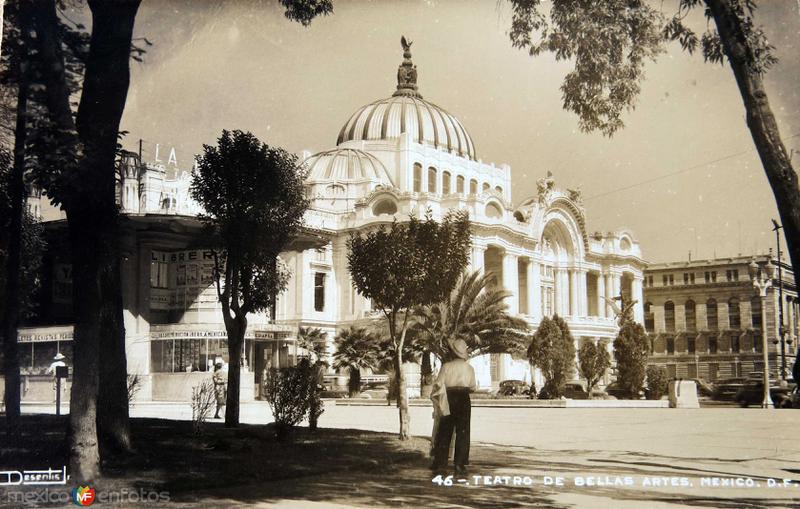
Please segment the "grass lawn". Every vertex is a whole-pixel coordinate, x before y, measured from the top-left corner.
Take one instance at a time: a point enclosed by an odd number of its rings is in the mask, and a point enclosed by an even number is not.
[[[235,429],[226,429],[221,422],[207,423],[204,434],[199,437],[192,435],[192,422],[155,419],[131,419],[135,453],[108,459],[103,465],[104,477],[93,485],[100,490],[142,489],[150,491],[169,491],[171,498],[180,499],[182,494],[190,496],[193,491],[226,488],[278,480],[295,479],[331,472],[376,472],[389,473],[405,465],[421,466],[428,463],[429,440],[413,437],[407,442],[400,442],[395,435],[357,430],[323,429],[311,432],[305,427],[295,428],[291,438],[284,442],[275,441],[273,425],[242,425]],[[22,439],[12,443],[4,436],[0,437],[0,470],[8,470],[59,468],[68,462],[65,442],[66,416],[24,415]]]

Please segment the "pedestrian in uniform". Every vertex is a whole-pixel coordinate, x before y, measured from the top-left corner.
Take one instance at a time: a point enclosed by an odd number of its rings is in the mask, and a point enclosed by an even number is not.
[[[474,369],[468,362],[469,356],[469,351],[466,343],[461,339],[448,342],[452,358],[443,364],[436,381],[436,385],[443,386],[446,394],[446,404],[450,414],[440,416],[434,447],[434,458],[432,469],[436,472],[442,472],[447,469],[450,445],[453,433],[455,431],[455,448],[454,459],[455,471],[457,475],[466,475],[469,462],[471,406],[470,393],[476,391],[477,387]]]
[[[220,417],[219,412],[226,404],[226,399],[227,395],[226,393],[227,375],[223,369],[223,363],[216,363],[214,370],[213,379],[216,403],[216,408],[214,418],[219,419]]]

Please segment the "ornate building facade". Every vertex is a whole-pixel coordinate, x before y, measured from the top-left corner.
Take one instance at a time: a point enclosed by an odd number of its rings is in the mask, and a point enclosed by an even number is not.
[[[438,219],[454,208],[468,211],[472,226],[471,269],[493,273],[495,283],[512,293],[508,301],[511,312],[524,317],[534,330],[543,316],[558,314],[566,318],[577,341],[613,341],[618,329],[606,300],[623,293],[640,301],[634,312],[639,321],[643,316],[641,301],[644,263],[638,243],[627,230],[590,234],[586,229],[586,219],[580,191],[558,189],[550,173],[538,181],[536,195],[513,204],[511,167],[486,163],[478,158],[475,144],[464,125],[446,110],[422,97],[417,84],[417,71],[411,59],[410,45],[405,45],[395,93],[357,109],[342,125],[334,148],[305,157],[309,172],[308,189],[312,204],[307,216],[307,225],[325,234],[331,241],[322,249],[287,254],[285,259],[294,272],[288,291],[279,297],[277,318],[280,323],[324,329],[332,339],[341,328],[365,323],[376,316],[368,301],[354,290],[347,268],[346,243],[351,232],[427,213]],[[503,354],[473,359],[480,385],[488,387],[506,378],[534,380],[527,363]]]

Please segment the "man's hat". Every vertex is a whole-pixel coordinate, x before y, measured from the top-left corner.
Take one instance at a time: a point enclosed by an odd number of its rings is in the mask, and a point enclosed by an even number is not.
[[[65,358],[65,356],[61,353],[60,352],[55,355],[54,360],[58,361],[59,360],[64,360]]]
[[[455,356],[464,360],[469,360],[469,350],[467,345],[465,341],[461,339],[457,339],[448,341],[449,346],[451,351]]]

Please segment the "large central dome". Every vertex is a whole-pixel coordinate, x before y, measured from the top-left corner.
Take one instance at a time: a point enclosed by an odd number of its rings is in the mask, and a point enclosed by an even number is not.
[[[411,60],[410,45],[403,38],[404,60],[398,70],[398,83],[396,92],[390,97],[373,102],[357,110],[342,127],[338,137],[337,144],[353,140],[395,140],[403,133],[409,133],[416,143],[427,145],[474,160],[476,159],[474,144],[466,130],[458,119],[440,107],[423,99],[417,90],[417,71]]]

